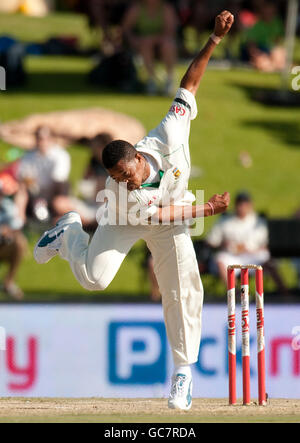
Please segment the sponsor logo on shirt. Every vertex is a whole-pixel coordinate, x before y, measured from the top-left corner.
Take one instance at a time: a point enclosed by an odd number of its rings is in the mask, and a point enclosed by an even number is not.
[[[182,106],[176,105],[172,105],[169,112],[173,112],[177,114],[182,117],[185,115],[186,111]]]

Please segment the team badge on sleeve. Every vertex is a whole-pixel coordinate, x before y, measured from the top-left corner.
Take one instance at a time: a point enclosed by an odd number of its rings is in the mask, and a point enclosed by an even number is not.
[[[174,176],[176,180],[180,177],[181,173],[181,172],[178,168],[174,168],[173,171],[172,170]]]

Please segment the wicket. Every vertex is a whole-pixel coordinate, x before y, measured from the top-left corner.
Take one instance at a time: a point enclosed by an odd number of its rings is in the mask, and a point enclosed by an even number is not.
[[[256,302],[257,328],[257,348],[258,370],[258,395],[259,405],[266,405],[265,372],[265,351],[264,328],[263,272],[262,266],[250,265],[243,266],[239,265],[230,265],[227,271],[227,292],[228,314],[228,350],[229,372],[229,405],[235,405],[237,401],[236,388],[236,318],[235,275],[235,269],[241,269],[241,302],[242,314],[241,318],[242,326],[242,358],[243,380],[243,405],[250,405],[251,401],[250,380],[250,345],[249,300],[249,269],[255,270]]]

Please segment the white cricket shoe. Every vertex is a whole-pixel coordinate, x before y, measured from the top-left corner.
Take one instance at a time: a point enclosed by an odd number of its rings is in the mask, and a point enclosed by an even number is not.
[[[168,402],[168,407],[172,409],[189,410],[192,405],[192,377],[182,374],[178,373],[172,377],[172,382],[171,391]]]
[[[55,227],[50,230],[45,232],[41,237],[37,243],[34,250],[34,257],[38,264],[43,264],[48,263],[53,257],[57,255],[61,246],[62,242],[62,238],[65,232],[72,223],[78,223],[82,226],[81,218],[78,213],[74,212],[69,212],[59,219]]]

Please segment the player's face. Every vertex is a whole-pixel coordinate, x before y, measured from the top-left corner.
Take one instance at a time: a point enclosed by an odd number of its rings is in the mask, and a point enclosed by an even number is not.
[[[252,202],[241,202],[236,205],[236,213],[239,218],[244,218],[246,217],[253,212],[253,206]]]
[[[140,188],[143,181],[144,172],[145,168],[145,161],[143,157],[137,154],[135,158],[131,161],[127,162],[121,159],[114,168],[108,170],[110,176],[118,183],[123,182],[127,184],[128,191],[132,191]]]
[[[47,151],[51,144],[51,138],[45,135],[40,134],[42,135],[36,135],[36,144],[39,151],[43,153],[47,152]]]

